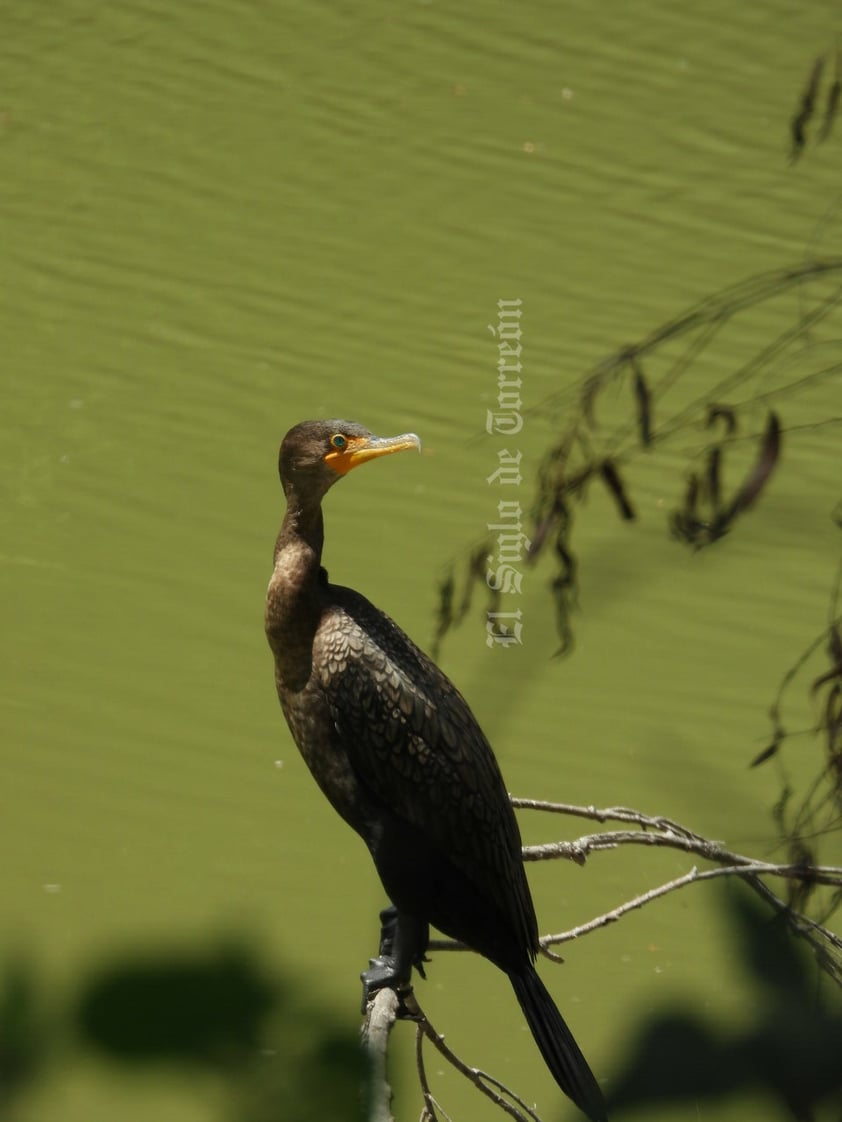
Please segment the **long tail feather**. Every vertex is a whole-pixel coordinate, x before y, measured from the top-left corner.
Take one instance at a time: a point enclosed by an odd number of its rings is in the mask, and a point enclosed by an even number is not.
[[[509,974],[513,988],[530,1029],[547,1066],[564,1093],[594,1122],[607,1122],[606,1108],[599,1086],[573,1036],[536,971],[530,966],[525,972]]]

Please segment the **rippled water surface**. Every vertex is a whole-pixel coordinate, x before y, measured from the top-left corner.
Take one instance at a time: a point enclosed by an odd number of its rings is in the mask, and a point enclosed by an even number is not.
[[[15,1116],[27,1122],[248,1117],[220,1070],[112,1063],[79,1042],[70,1013],[88,979],[132,956],[245,944],[271,977],[289,976],[352,1032],[357,1022],[357,973],[373,950],[380,891],[364,850],[324,803],[291,742],[277,706],[261,608],[282,506],[275,459],[282,433],[303,417],[348,416],[379,432],[419,431],[426,455],[388,459],[347,481],[327,499],[327,563],[333,578],[365,592],[429,647],[441,575],[482,536],[499,496],[487,483],[500,442],[482,434],[495,389],[497,299],[522,300],[524,508],[538,458],[564,421],[563,408],[538,407],[614,352],[745,277],[840,253],[841,128],[789,163],[789,123],[817,54],[832,55],[840,24],[836,5],[607,3],[122,4],[62,1],[10,8],[0,49],[0,327],[4,408],[0,411],[2,662],[3,967],[30,978],[38,1062],[23,1078]],[[701,430],[630,467],[638,521],[621,523],[607,494],[595,489],[577,524],[581,585],[574,654],[559,661],[546,566],[525,573],[521,648],[488,649],[480,613],[444,644],[442,663],[473,704],[515,793],[669,815],[746,853],[774,856],[777,772],[745,766],[769,738],[767,711],[782,674],[826,621],[841,535],[829,517],[839,497],[839,427],[840,380],[833,371],[775,402],[785,429],[782,464],[755,509],[718,545],[694,554],[668,538],[665,519],[681,492],[686,450],[705,441]],[[690,1008],[723,1035],[753,1022],[754,1004],[720,892],[697,885],[567,948],[565,968],[542,967],[606,1088],[617,1082],[641,1022],[661,1009]],[[485,963],[438,954],[421,997],[451,1045],[537,1100],[547,1118],[570,1117],[519,1024],[506,983]],[[687,858],[638,851],[530,870],[543,930],[562,930],[690,868]],[[680,392],[701,399],[737,360],[745,361],[829,290],[813,287],[735,319],[726,342],[687,364]],[[627,1118],[769,1118],[769,1099],[746,1095],[626,1113]],[[802,357],[838,362],[832,324],[745,398],[796,379]],[[456,1119],[495,1116],[451,1075],[438,1076],[437,1093]],[[407,1072],[397,1114],[418,1117],[408,1030],[392,1042]],[[523,818],[530,841],[580,826]],[[623,413],[622,388],[606,391],[607,410]],[[758,399],[752,432],[761,430],[768,405]]]

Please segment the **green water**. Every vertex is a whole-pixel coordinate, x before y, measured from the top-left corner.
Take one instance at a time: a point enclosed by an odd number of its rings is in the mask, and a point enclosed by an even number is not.
[[[0,428],[2,612],[2,955],[32,976],[39,1057],[14,1106],[23,1122],[247,1117],[222,1070],[112,1063],[79,1042],[68,1010],[99,971],[132,957],[244,944],[270,978],[295,977],[315,1006],[353,1033],[358,1021],[356,975],[372,951],[381,893],[364,850],[322,801],[282,724],[262,629],[262,602],[281,510],[276,451],[283,432],[304,417],[347,416],[383,433],[419,431],[426,455],[391,459],[354,476],[327,500],[327,563],[333,578],[364,591],[428,646],[441,572],[482,533],[496,501],[486,482],[497,445],[480,434],[496,391],[492,325],[500,297],[523,301],[523,403],[532,409],[611,352],[743,277],[842,249],[838,211],[842,131],[788,164],[788,124],[815,56],[837,42],[837,6],[770,2],[753,5],[424,3],[103,5],[80,1],[8,7],[0,56],[0,336],[3,346]],[[839,498],[839,429],[794,435],[767,494],[727,541],[695,556],[668,539],[663,524],[675,496],[675,465],[653,458],[634,469],[639,523],[620,524],[607,497],[594,493],[578,529],[582,582],[575,654],[559,662],[544,569],[525,576],[523,647],[489,651],[480,621],[449,639],[442,658],[487,730],[514,793],[665,813],[748,853],[772,854],[777,772],[745,768],[768,734],[767,710],[781,674],[825,623],[840,537],[828,516]],[[682,1001],[727,1033],[753,1021],[752,989],[738,963],[720,894],[698,885],[566,949],[567,967],[543,970],[606,1088],[620,1076],[640,1020]],[[506,982],[483,962],[438,954],[421,996],[436,1025],[465,1057],[512,1082],[549,1117],[569,1117],[516,1017]],[[640,852],[530,870],[543,930],[561,930],[689,868],[686,858]],[[770,1100],[749,1091],[744,1096],[626,1113],[627,1118],[769,1118]],[[826,378],[781,416],[794,424],[838,415],[839,379]],[[456,1119],[494,1117],[453,1074],[439,1075],[436,1094]],[[408,1030],[394,1039],[401,1119],[419,1115]],[[558,421],[535,411],[519,439],[529,478]],[[756,350],[777,325],[772,311],[735,326],[735,352]],[[559,825],[523,818],[529,840],[554,838]],[[279,1048],[269,1021],[260,1047]]]

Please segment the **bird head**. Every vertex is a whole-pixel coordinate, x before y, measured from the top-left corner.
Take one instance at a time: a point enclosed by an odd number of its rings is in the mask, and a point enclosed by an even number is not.
[[[282,440],[279,456],[279,472],[284,491],[288,494],[290,489],[315,495],[320,499],[335,482],[355,467],[377,457],[413,448],[420,451],[420,440],[416,434],[408,433],[392,437],[377,437],[357,423],[341,420],[304,421],[291,429]]]

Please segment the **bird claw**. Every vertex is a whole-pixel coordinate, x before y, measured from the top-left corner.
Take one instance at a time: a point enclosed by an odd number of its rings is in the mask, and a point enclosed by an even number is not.
[[[361,973],[360,977],[363,984],[363,995],[361,1013],[366,1014],[370,1002],[374,1000],[376,993],[385,988],[392,988],[398,997],[398,1007],[395,1014],[397,1019],[418,1021],[418,1016],[410,1011],[405,1004],[405,998],[412,993],[412,985],[400,976],[395,959],[387,954],[369,960],[369,969]]]
[[[379,990],[388,987],[397,988],[401,981],[398,975],[395,959],[389,954],[369,959],[369,968],[361,973],[360,977],[363,984],[362,1013],[366,1012],[368,1004]]]

